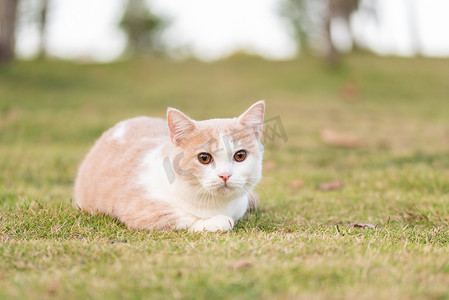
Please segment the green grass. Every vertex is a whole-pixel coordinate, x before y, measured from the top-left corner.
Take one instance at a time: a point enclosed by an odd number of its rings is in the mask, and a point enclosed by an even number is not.
[[[352,56],[340,68],[330,71],[316,61],[308,59],[286,62],[267,62],[252,58],[237,58],[212,64],[145,59],[105,65],[77,65],[60,62],[21,62],[0,71],[0,299],[163,299],[172,298],[197,299],[449,299],[449,108],[449,60],[380,58],[367,56]],[[89,215],[71,208],[72,189],[77,167],[90,147],[103,131],[121,119],[141,115],[164,116],[167,105],[177,107],[197,119],[236,116],[259,98],[267,101],[267,118],[280,116],[288,136],[287,143],[278,138],[265,144],[266,168],[259,193],[263,201],[259,210],[246,216],[231,233],[222,234],[177,232],[138,232],[129,230],[109,217]],[[362,138],[364,145],[360,148],[336,148],[322,142],[319,132],[323,127]],[[321,182],[341,180],[344,188],[324,192],[317,187]],[[349,222],[377,224],[375,229],[351,228]],[[305,185],[295,189],[290,183],[301,178]]]

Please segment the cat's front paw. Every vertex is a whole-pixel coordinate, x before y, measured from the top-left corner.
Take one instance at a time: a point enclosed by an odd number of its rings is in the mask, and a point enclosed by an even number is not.
[[[232,229],[234,225],[234,220],[231,218],[227,216],[223,215],[217,215],[210,218],[197,220],[189,229],[190,231],[194,231],[194,232],[206,230],[206,231],[213,232],[221,231],[226,232],[232,230]]]

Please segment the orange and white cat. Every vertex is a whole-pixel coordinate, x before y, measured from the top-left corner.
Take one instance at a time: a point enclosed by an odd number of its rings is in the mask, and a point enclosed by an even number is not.
[[[93,213],[103,213],[113,216],[130,228],[149,230],[175,230],[186,229],[192,231],[229,231],[257,199],[252,191],[261,179],[263,147],[260,142],[263,128],[264,102],[259,100],[238,118],[194,121],[178,110],[171,108],[167,109],[167,120],[147,117],[138,117],[120,122],[103,134],[87,155],[79,169],[75,185],[75,202],[78,207]]]

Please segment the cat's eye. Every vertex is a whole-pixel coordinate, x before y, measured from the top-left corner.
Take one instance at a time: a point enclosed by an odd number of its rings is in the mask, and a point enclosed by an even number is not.
[[[198,160],[203,164],[209,164],[212,160],[212,156],[208,153],[200,153],[198,156]]]
[[[245,160],[247,156],[247,152],[244,150],[239,150],[241,151],[237,151],[234,155],[234,157],[235,161],[240,162],[244,161]]]

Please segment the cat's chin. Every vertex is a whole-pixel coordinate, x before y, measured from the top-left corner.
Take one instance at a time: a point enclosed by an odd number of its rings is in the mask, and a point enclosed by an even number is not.
[[[224,198],[234,198],[242,196],[245,194],[244,189],[237,187],[239,186],[225,185],[221,185],[211,189],[215,194],[220,196]]]
[[[230,193],[235,192],[235,188],[233,188],[227,185],[222,185],[220,186],[216,188],[215,187],[215,191],[219,193],[226,194]]]

